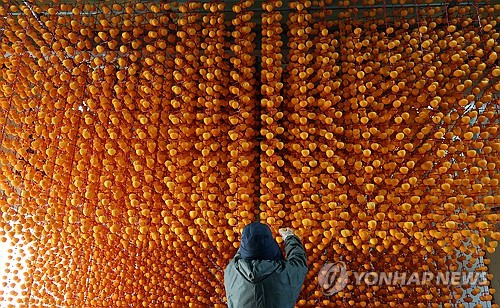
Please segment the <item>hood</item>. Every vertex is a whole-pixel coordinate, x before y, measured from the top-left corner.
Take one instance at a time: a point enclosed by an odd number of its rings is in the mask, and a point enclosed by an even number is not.
[[[283,266],[283,261],[277,260],[252,260],[244,259],[239,256],[235,259],[235,267],[238,272],[247,280],[253,283],[257,283],[263,280]]]
[[[283,255],[268,225],[258,222],[254,222],[249,224],[243,229],[239,251],[242,258],[249,260],[284,260]]]

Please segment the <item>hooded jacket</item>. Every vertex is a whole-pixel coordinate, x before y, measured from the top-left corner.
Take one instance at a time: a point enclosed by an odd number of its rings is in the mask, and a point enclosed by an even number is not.
[[[283,260],[283,254],[278,244],[274,238],[271,230],[268,225],[258,222],[254,222],[249,224],[243,229],[239,251],[243,259],[256,260]]]
[[[238,251],[225,270],[224,278],[228,308],[293,308],[298,297],[308,270],[306,254],[303,246],[297,236],[293,235],[286,238],[285,243],[286,260],[269,260],[247,259],[242,258],[240,251]]]

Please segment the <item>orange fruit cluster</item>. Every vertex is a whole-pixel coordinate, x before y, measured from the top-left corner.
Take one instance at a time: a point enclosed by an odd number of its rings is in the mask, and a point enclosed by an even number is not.
[[[282,169],[284,165],[284,158],[282,152],[285,146],[283,138],[284,128],[282,124],[284,116],[283,75],[283,57],[281,50],[283,43],[280,38],[283,32],[282,23],[282,15],[279,10],[283,5],[283,1],[262,1],[262,12],[261,77],[260,93],[262,97],[260,101],[261,110],[260,119],[261,123],[260,136],[260,178],[259,211],[260,220],[267,223],[275,230],[284,225],[285,207],[284,209],[285,197],[283,186],[285,179]]]
[[[246,0],[230,6],[221,1],[67,3],[49,1],[0,4],[0,140],[0,169],[0,241],[13,246],[0,283],[12,291],[0,290],[0,302],[16,306],[113,307],[225,307],[223,270],[238,248],[242,227],[258,218],[276,230],[283,226],[293,227],[304,242],[311,267],[297,305],[331,307],[465,307],[477,294],[482,301],[492,301],[493,287],[485,295],[475,286],[355,286],[352,279],[345,289],[331,297],[323,294],[316,277],[325,262],[344,261],[350,271],[454,271],[464,261],[470,268],[478,259],[485,263],[476,270],[485,272],[490,261],[485,254],[495,252],[500,234],[494,227],[500,217],[491,210],[500,203],[498,117],[500,82],[497,5],[411,6],[403,0],[393,1],[389,11],[382,0],[338,1],[339,10],[331,10],[332,1],[264,1],[257,10],[254,1]]]

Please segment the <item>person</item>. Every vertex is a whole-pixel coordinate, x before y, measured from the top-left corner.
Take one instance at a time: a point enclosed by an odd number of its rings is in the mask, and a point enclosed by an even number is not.
[[[242,234],[239,248],[235,255],[226,268],[224,274],[224,282],[228,307],[233,308],[293,308],[298,297],[308,270],[307,260],[305,250],[298,236],[289,228],[280,229],[279,232],[283,239],[285,244],[286,260],[268,225],[258,222],[254,222],[244,227]]]

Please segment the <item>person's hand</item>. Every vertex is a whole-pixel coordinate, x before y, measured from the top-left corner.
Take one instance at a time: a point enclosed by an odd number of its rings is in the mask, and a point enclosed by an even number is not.
[[[279,229],[279,232],[283,239],[284,240],[286,240],[287,237],[294,235],[294,233],[292,229],[288,228],[281,228],[283,229]]]

